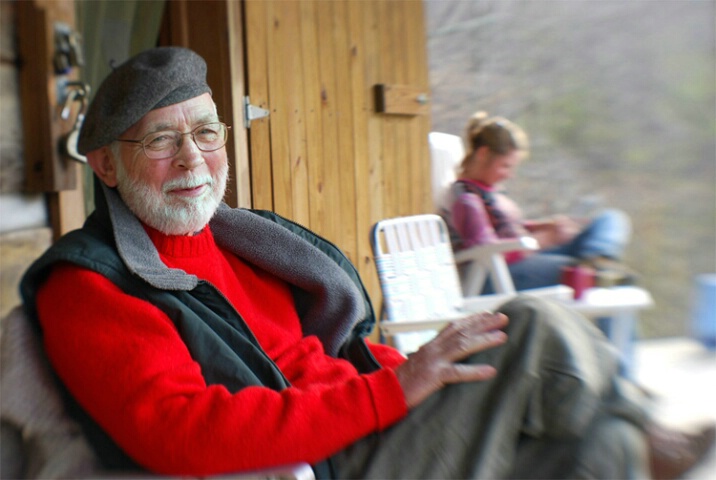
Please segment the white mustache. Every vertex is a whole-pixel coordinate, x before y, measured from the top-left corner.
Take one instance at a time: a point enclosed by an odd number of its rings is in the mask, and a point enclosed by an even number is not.
[[[189,189],[198,187],[205,184],[212,186],[214,182],[211,176],[207,175],[198,176],[192,175],[190,176],[184,177],[171,180],[162,185],[162,189],[164,193],[178,189]]]

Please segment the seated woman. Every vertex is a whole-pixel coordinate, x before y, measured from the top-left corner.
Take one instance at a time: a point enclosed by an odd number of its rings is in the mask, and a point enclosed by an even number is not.
[[[581,265],[594,269],[596,285],[632,284],[636,274],[619,262],[631,236],[631,223],[627,214],[615,209],[604,209],[589,218],[577,220],[561,214],[546,220],[532,221],[524,219],[520,208],[502,189],[503,183],[512,177],[522,160],[528,156],[528,137],[519,126],[502,117],[490,117],[480,110],[469,119],[465,133],[466,153],[457,173],[457,179],[450,187],[444,198],[439,212],[448,225],[453,248],[456,252],[470,247],[528,235],[536,239],[541,247],[536,251],[515,251],[504,254],[516,290],[525,290],[562,284],[564,267]],[[633,352],[631,346],[621,351],[621,372],[629,377],[632,370]],[[614,325],[611,318],[597,318],[596,323],[608,338],[612,338]],[[488,279],[482,293],[494,293],[493,287]],[[636,337],[635,323],[632,327],[631,337]]]
[[[490,117],[484,112],[477,112],[469,119],[466,131],[466,154],[460,166],[457,179],[451,186],[439,213],[447,223],[455,251],[478,245],[493,243],[499,240],[529,235],[537,239],[541,248],[537,251],[516,251],[505,254],[516,290],[523,290],[560,284],[563,267],[581,264],[594,268],[602,281],[612,283],[633,283],[634,274],[619,262],[630,238],[631,224],[627,215],[619,210],[605,209],[589,220],[577,220],[562,215],[539,221],[525,220],[519,206],[501,190],[502,183],[512,177],[520,163],[528,154],[528,137],[519,126],[502,117]],[[492,293],[492,286],[488,282],[483,293]]]

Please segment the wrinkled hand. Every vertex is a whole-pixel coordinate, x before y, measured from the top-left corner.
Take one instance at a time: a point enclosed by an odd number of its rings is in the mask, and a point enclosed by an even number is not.
[[[407,361],[394,370],[403,389],[408,409],[417,406],[431,394],[449,384],[486,380],[496,375],[496,368],[485,364],[472,364],[456,363],[475,353],[500,345],[506,341],[507,335],[499,330],[507,325],[508,321],[504,314],[495,314],[484,312],[456,321],[446,327],[431,341],[422,346],[418,351],[410,355]]]

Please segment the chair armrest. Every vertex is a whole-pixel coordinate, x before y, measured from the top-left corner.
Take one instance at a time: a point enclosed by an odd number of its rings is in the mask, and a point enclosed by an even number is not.
[[[516,294],[507,293],[509,294],[494,294],[482,296],[464,297],[462,310],[468,312],[491,311],[495,310],[504,303],[514,298]],[[556,286],[542,287],[533,289],[529,289],[518,292],[519,295],[527,295],[561,301],[570,301],[573,297],[573,289],[565,285],[554,285]]]
[[[221,475],[215,475],[203,477],[175,476],[163,476],[150,474],[136,473],[97,475],[93,475],[91,479],[100,480],[189,480],[193,478],[200,478],[203,480],[315,480],[315,475],[309,464],[305,463],[297,463],[236,473]]]
[[[516,297],[515,293],[496,293],[496,294],[472,296],[464,298],[461,310],[465,311],[467,313],[475,313],[483,311],[488,311],[492,312],[506,302]]]
[[[526,250],[539,250],[539,244],[535,238],[528,236],[525,236],[513,239],[501,240],[497,242],[489,244],[478,245],[456,252],[454,255],[456,263],[461,263],[469,261],[488,259],[492,255],[511,251]]]
[[[206,477],[206,480],[315,480],[315,476],[311,467],[306,463],[291,464],[267,468],[232,474],[224,475],[220,476]]]
[[[460,274],[463,293],[466,297],[477,295],[482,289],[488,273],[492,281],[495,292],[515,294],[515,288],[505,259],[502,253],[512,251],[537,250],[540,244],[533,237],[524,236],[513,239],[508,239],[489,244],[476,246],[454,253],[455,263],[464,265]]]
[[[528,289],[520,291],[520,294],[529,295],[561,301],[569,301],[573,299],[574,293],[574,289],[566,285],[560,284],[551,286],[535,288],[536,289]]]
[[[485,311],[493,311],[498,307],[515,296],[514,294],[494,294],[490,295],[467,297],[463,299],[461,307],[454,314],[438,318],[429,318],[405,321],[380,321],[380,328],[383,335],[390,336],[401,333],[414,332],[428,330],[439,330],[443,328],[448,324],[454,321],[462,319],[472,314]]]
[[[440,330],[450,323],[468,316],[468,312],[463,315],[459,315],[441,318],[428,318],[415,320],[385,321],[380,321],[380,329],[383,334],[388,337],[402,333],[409,333],[430,330]]]

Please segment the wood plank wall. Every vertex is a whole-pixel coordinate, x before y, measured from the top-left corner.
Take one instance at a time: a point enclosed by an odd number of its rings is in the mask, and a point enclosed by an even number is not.
[[[379,219],[432,211],[429,156],[427,140],[430,124],[429,115],[388,115],[375,112],[374,85],[379,84],[414,85],[429,95],[427,55],[423,5],[421,0],[389,1],[378,0],[264,1],[246,0],[245,10],[248,92],[253,104],[270,110],[270,118],[252,122],[250,137],[253,207],[269,209],[306,226],[337,244],[358,267],[376,307],[380,307],[380,291],[370,249],[369,236],[371,226]]]

